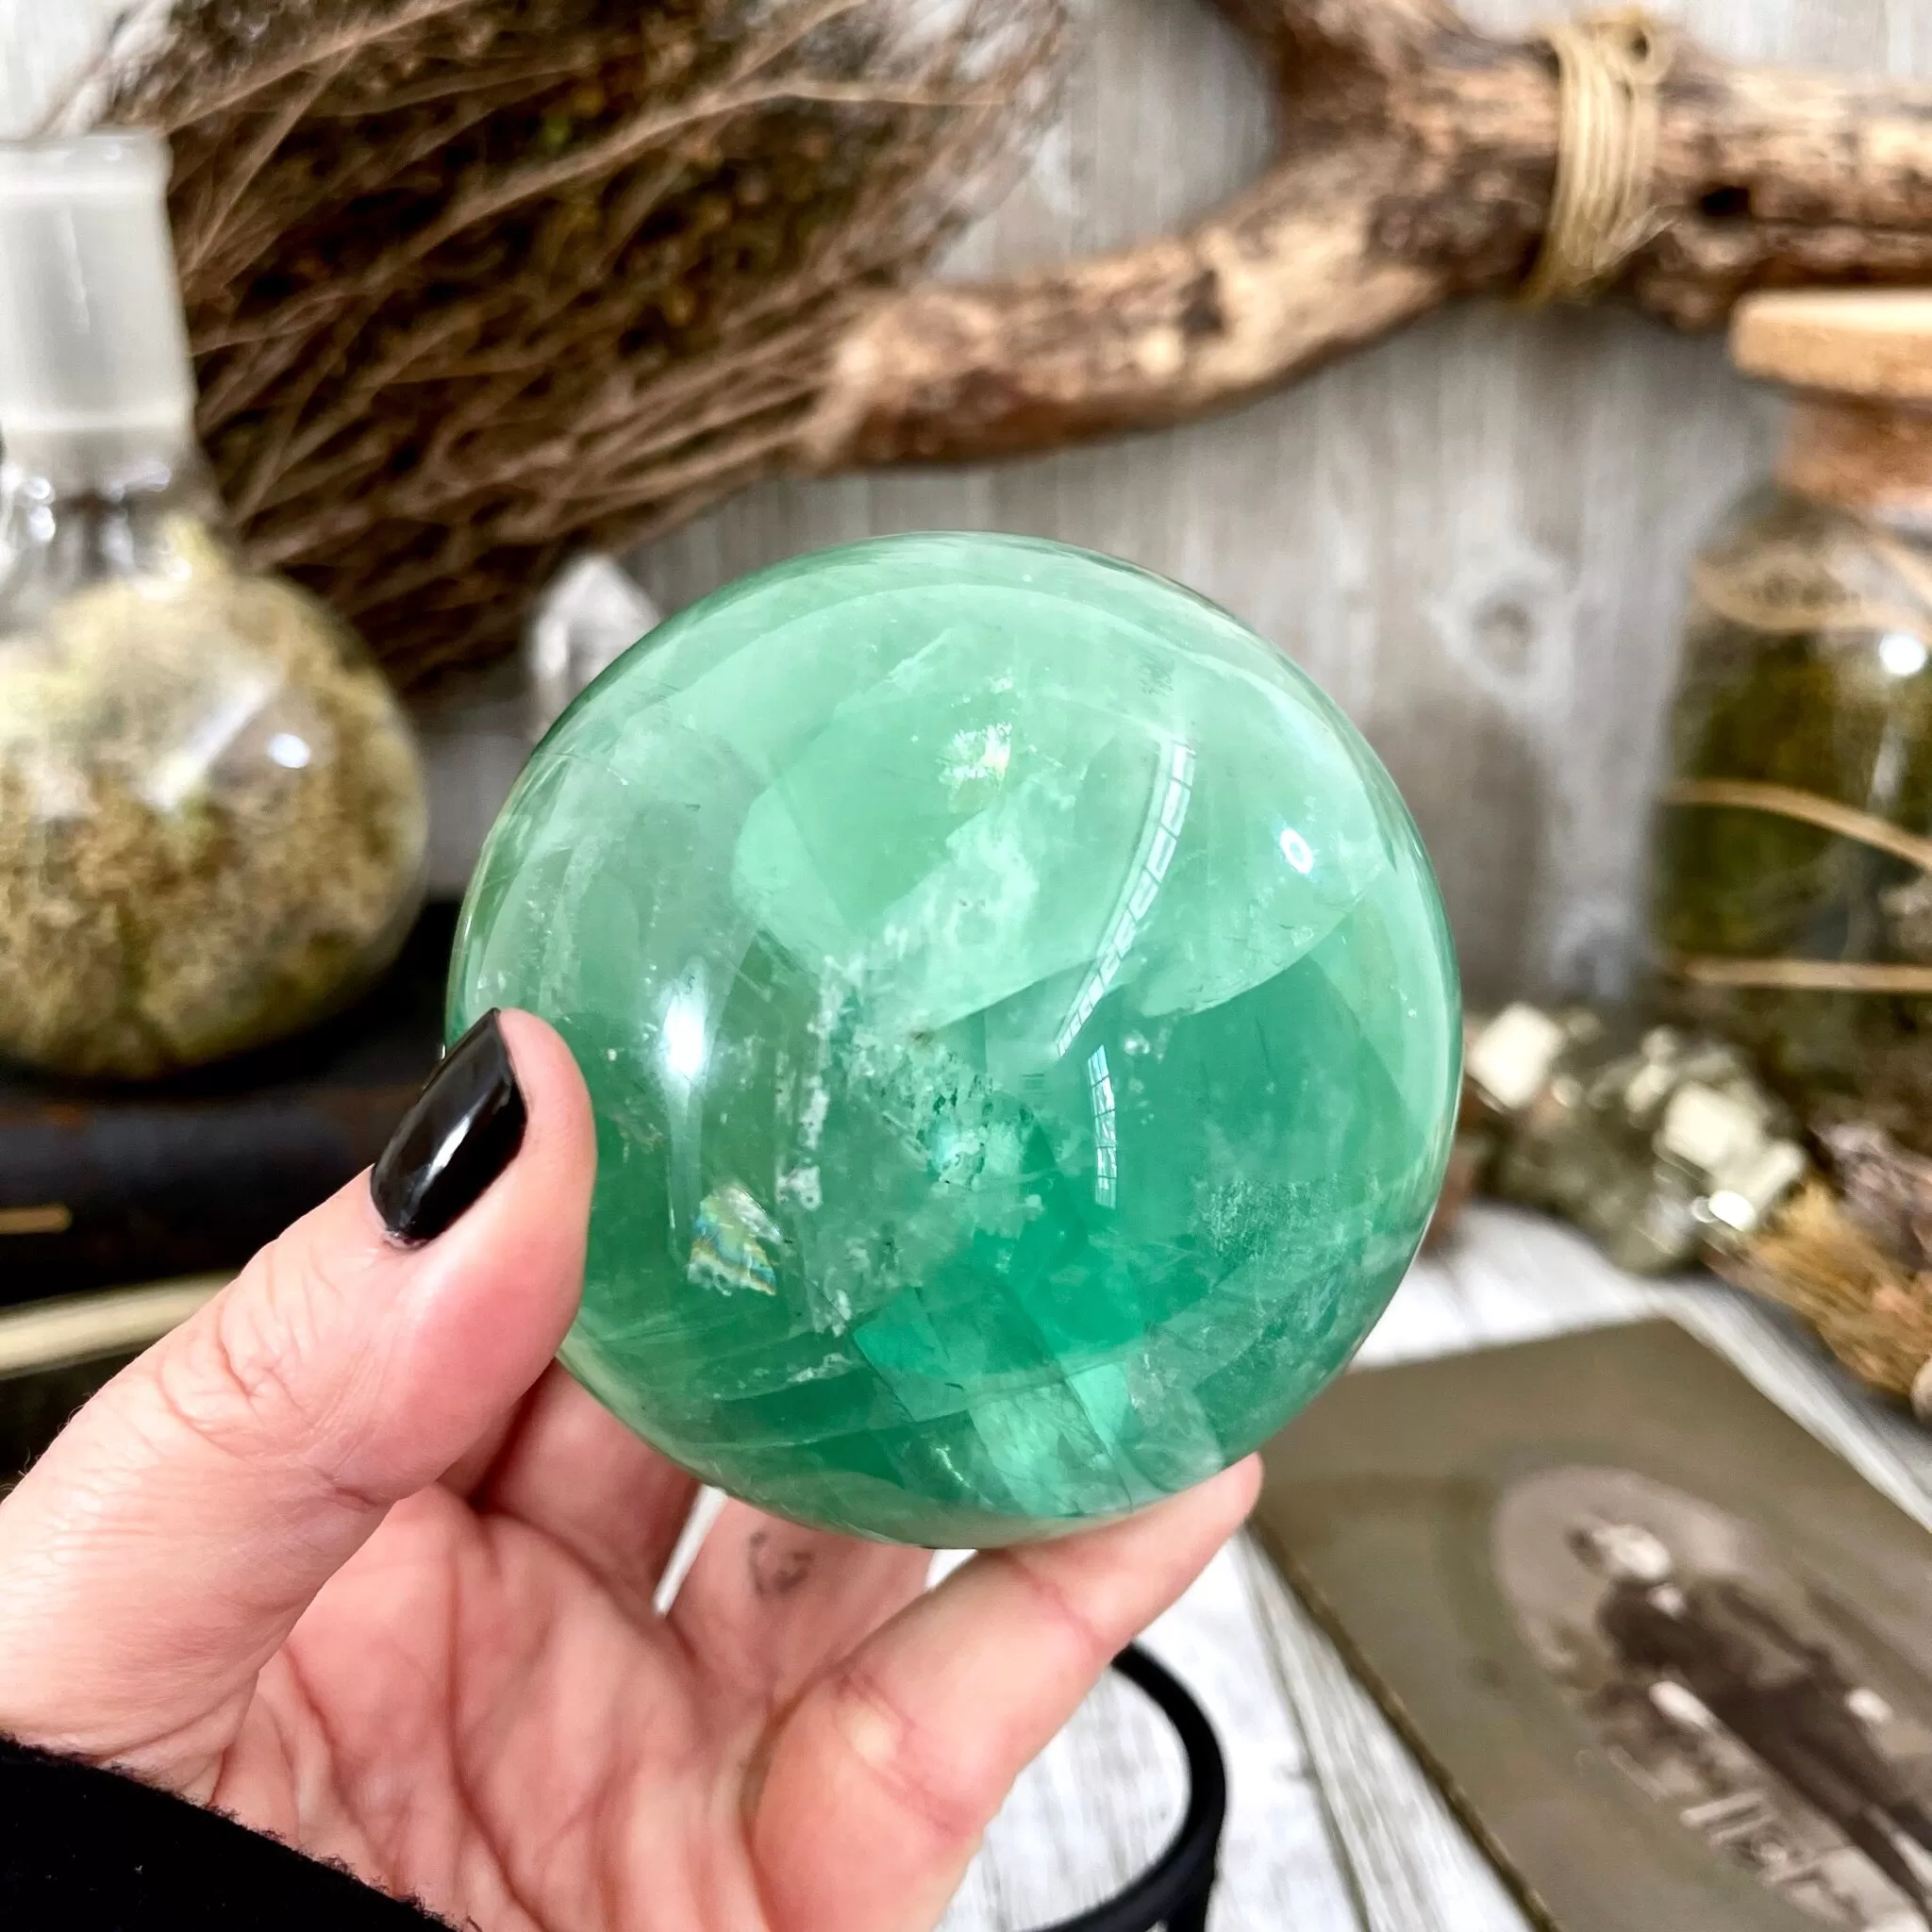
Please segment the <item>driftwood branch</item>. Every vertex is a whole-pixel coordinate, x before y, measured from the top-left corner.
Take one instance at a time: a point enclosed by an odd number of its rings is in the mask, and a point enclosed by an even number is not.
[[[1559,124],[1557,66],[1543,44],[1485,37],[1430,0],[1222,0],[1274,76],[1283,136],[1265,176],[1191,232],[1023,279],[987,285],[927,283],[878,301],[840,345],[800,452],[809,470],[1001,456],[1191,420],[1278,386],[1460,295],[1507,293],[1521,286],[1541,243],[1552,200]],[[1932,85],[1727,65],[1685,46],[1661,84],[1653,191],[1661,224],[1605,290],[1679,327],[1714,325],[1747,289],[1801,283],[1932,282]]]

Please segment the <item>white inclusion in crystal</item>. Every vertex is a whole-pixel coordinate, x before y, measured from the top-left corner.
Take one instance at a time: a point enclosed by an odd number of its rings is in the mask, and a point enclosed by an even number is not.
[[[1296,828],[1283,828],[1279,840],[1280,848],[1287,862],[1301,874],[1307,875],[1313,868],[1314,856],[1307,839]]]
[[[1096,1150],[1095,1198],[1097,1205],[1110,1208],[1116,1207],[1118,1177],[1118,1154],[1115,1098],[1105,1046],[1096,1047],[1087,1064]]]
[[[776,1186],[779,1196],[794,1200],[803,1210],[814,1213],[824,1205],[820,1171],[815,1164],[795,1169],[781,1175]]]
[[[1197,755],[1190,744],[1175,743],[1158,776],[1138,853],[1100,953],[1055,1039],[1055,1056],[1063,1058],[1114,982],[1153,904],[1175,855],[1191,797]]]
[[[834,1356],[808,1365],[787,1375],[785,1379],[785,1387],[793,1387],[853,1373],[851,1361]],[[845,1308],[845,1316],[849,1321],[849,1302]]]
[[[1011,759],[1011,724],[1001,722],[987,725],[982,731],[961,731],[954,735],[949,746],[949,759],[943,774],[955,798],[967,786],[987,780],[1000,786],[1004,783]]]

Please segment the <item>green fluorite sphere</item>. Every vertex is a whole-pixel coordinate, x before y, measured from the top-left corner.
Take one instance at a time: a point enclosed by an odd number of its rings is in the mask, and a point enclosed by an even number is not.
[[[534,1009],[570,1041],[594,1100],[599,1158],[583,1305],[562,1357],[592,1393],[677,1463],[741,1497],[804,1522],[929,1545],[989,1545],[1051,1534],[1139,1507],[1206,1477],[1260,1443],[1341,1368],[1385,1306],[1418,1244],[1443,1175],[1459,1068],[1454,958],[1431,870],[1397,791],[1360,736],[1300,671],[1228,615],[1171,583],[1096,555],[1008,537],[924,534],[811,555],[734,584],[666,624],[582,695],[533,757],[485,848],[458,938],[448,1020],[452,1038],[492,1005]]]

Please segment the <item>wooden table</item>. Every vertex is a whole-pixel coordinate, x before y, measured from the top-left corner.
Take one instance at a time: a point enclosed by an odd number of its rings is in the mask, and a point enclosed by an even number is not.
[[[1215,1720],[1228,1758],[1232,1803],[1211,1932],[1526,1932],[1527,1922],[1390,1726],[1255,1545],[1234,1544],[1149,1636],[1149,1646],[1183,1677]],[[1473,1210],[1447,1254],[1418,1264],[1358,1358],[1366,1367],[1665,1312],[1681,1321],[1903,1507],[1932,1528],[1932,1436],[1864,1396],[1794,1324],[1705,1276],[1657,1286],[1622,1274],[1570,1231],[1528,1214],[1487,1205]],[[1109,1681],[1027,1775],[1001,1815],[945,1925],[945,1932],[1028,1932],[1104,1897],[1146,1863],[1178,1820],[1183,1784],[1177,1746],[1135,1691]]]

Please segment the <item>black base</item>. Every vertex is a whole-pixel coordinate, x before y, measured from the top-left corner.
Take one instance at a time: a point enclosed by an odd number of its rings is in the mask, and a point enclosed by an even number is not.
[[[1205,1932],[1226,1808],[1227,1789],[1224,1761],[1208,1717],[1184,1687],[1142,1648],[1133,1644],[1115,1658],[1113,1668],[1144,1692],[1172,1723],[1185,1750],[1190,1774],[1190,1796],[1184,1818],[1172,1841],[1156,1863],[1112,1899],[1046,1928],[1044,1932],[1151,1932],[1159,1925],[1171,1932]]]

